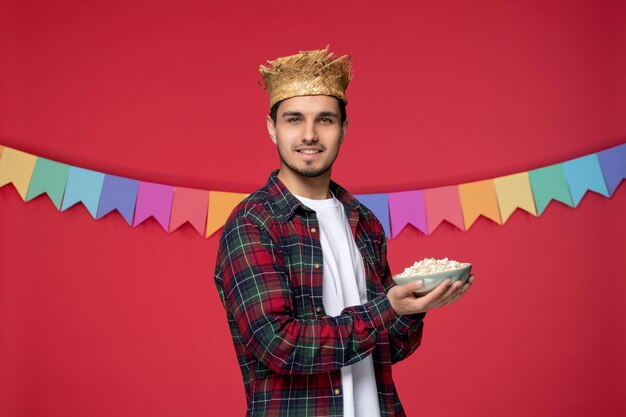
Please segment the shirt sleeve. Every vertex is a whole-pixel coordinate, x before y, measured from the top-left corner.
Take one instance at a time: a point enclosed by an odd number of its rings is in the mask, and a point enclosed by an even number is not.
[[[390,342],[392,363],[396,363],[408,357],[420,346],[423,332],[423,320],[426,314],[425,312],[409,315],[397,316],[392,322],[389,327],[389,338]],[[380,260],[383,269],[381,275],[384,288],[386,293],[395,285],[393,281],[389,265],[387,259],[387,243],[384,233],[381,233]]]
[[[259,360],[275,372],[285,374],[310,374],[330,372],[363,359],[375,349],[379,331],[386,329],[396,316],[386,295],[379,296],[362,305],[345,308],[339,316],[326,316],[314,319],[304,319],[298,318],[293,304],[294,300],[281,249],[264,228],[248,217],[240,216],[227,223],[221,237],[217,263],[221,276],[216,278],[224,306],[232,316],[247,346]]]

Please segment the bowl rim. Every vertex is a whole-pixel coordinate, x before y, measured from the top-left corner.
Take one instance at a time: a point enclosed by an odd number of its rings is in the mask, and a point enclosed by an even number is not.
[[[434,275],[441,274],[447,272],[461,271],[468,268],[472,266],[472,264],[467,262],[459,262],[462,266],[458,268],[451,270],[446,271],[434,272],[430,274],[422,275],[418,274],[403,276],[401,276],[401,274],[402,273],[393,275],[392,278],[398,278],[407,279],[415,277],[429,277]]]

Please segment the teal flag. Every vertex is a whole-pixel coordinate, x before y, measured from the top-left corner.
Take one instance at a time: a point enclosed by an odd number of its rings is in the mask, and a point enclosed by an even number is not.
[[[594,191],[609,198],[609,193],[606,186],[597,154],[591,154],[562,163],[564,171],[569,187],[574,206],[577,206],[587,191]]]
[[[60,209],[69,173],[70,166],[43,158],[37,158],[33,172],[25,201],[28,201],[46,192],[58,210]]]
[[[541,215],[552,199],[556,200],[573,207],[572,200],[562,164],[557,164],[534,170],[528,172],[532,191],[537,210],[537,215]]]
[[[61,209],[65,210],[79,202],[83,204],[94,218],[96,218],[101,192],[103,185],[105,174],[76,167],[70,167],[69,175]]]

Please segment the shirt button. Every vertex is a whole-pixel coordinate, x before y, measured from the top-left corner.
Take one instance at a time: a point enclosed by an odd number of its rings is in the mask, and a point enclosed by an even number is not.
[[[314,227],[313,226],[310,230],[311,233],[316,233],[317,231],[318,230]]]
[[[336,388],[334,391],[335,396],[336,395],[339,395],[340,393],[340,389]]]
[[[315,308],[316,313],[321,313],[321,306],[320,308],[319,306]]]
[[[319,269],[320,268],[320,264],[317,263],[313,265],[315,269]]]

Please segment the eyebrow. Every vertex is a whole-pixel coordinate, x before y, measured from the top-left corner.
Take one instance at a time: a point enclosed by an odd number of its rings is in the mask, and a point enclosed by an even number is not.
[[[302,112],[294,111],[287,111],[282,114],[282,117],[296,116],[301,117],[303,116],[303,114]]]
[[[282,114],[282,117],[290,117],[292,116],[303,117],[303,113],[298,111],[287,111]],[[325,111],[318,114],[317,117],[333,117],[338,118],[338,117],[337,113],[330,111]]]

